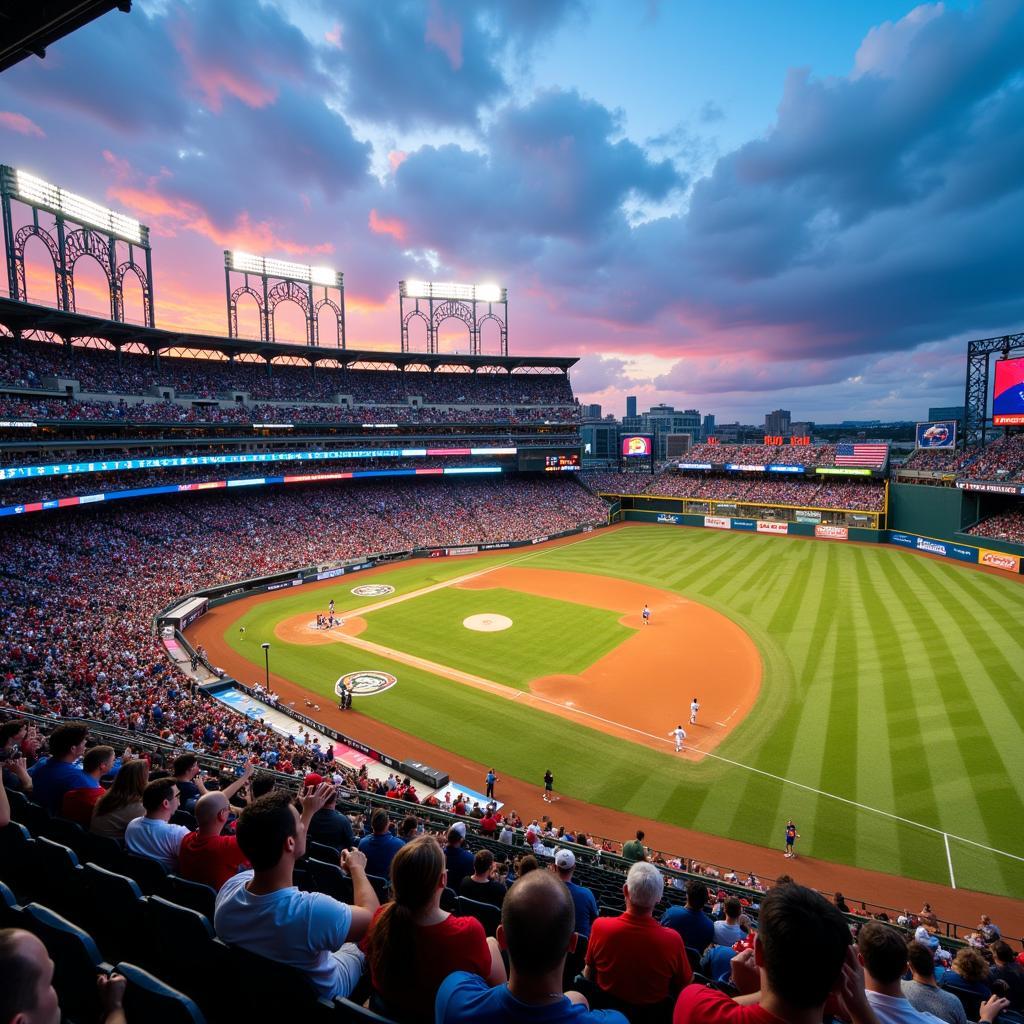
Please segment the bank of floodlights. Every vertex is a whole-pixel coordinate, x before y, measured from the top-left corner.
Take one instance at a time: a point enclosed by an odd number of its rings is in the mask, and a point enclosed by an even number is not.
[[[430,282],[418,280],[407,280],[399,283],[400,295],[410,298],[447,299],[456,300],[498,303],[507,301],[507,290],[493,283],[485,283],[477,285],[463,284],[451,282]]]
[[[144,243],[144,228],[137,220],[119,212],[104,207],[90,200],[21,170],[14,170],[14,192],[16,197],[35,206],[49,210],[84,226],[92,227],[122,240],[140,245]]]
[[[225,251],[225,264],[227,268],[236,271],[287,280],[299,281],[329,287],[341,287],[343,274],[330,267],[317,267],[257,256],[239,251]]]

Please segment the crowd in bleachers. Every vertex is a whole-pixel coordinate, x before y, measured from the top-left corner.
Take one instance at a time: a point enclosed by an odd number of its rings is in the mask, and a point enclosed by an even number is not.
[[[975,457],[976,452],[972,451],[965,452],[952,449],[916,449],[905,462],[902,468],[918,470],[941,471],[953,472],[959,469]]]
[[[940,937],[930,904],[916,914],[857,916],[838,892],[831,901],[781,875],[770,887],[681,878],[653,862],[638,831],[635,850],[605,863],[584,836],[486,807],[456,820],[401,802],[372,807],[326,771],[306,773],[299,797],[250,765],[209,779],[192,753],[173,759],[89,744],[85,726],[63,725],[44,738],[16,718],[0,727],[0,748],[18,754],[17,793],[0,788],[0,880],[4,920],[42,937],[40,972],[47,977],[47,952],[57,960],[55,982],[65,1013],[114,1024],[124,990],[128,1021],[144,999],[133,987],[150,985],[148,1012],[177,1010],[169,1019],[278,1021],[282,1018],[381,1021],[358,1008],[401,1022],[534,1021],[606,1024],[687,1024],[705,1021],[906,1024],[975,1020],[1018,1024],[1024,1005],[1024,962],[985,913],[963,946]],[[6,980],[32,948],[25,933],[0,932],[0,966]],[[72,963],[85,975],[98,969],[109,974],[98,993],[69,985]],[[139,964],[180,991],[160,991],[132,965]],[[32,987],[6,985],[0,1003],[15,991],[31,1002]],[[96,824],[116,815],[119,824],[113,840]],[[392,800],[407,782],[394,775],[385,782]],[[225,989],[225,970],[242,983]],[[26,746],[32,769],[19,762]]]
[[[966,532],[976,536],[1002,540],[1024,545],[1024,507],[1018,506],[989,517],[969,528]]]
[[[411,396],[420,396],[425,403],[467,406],[544,406],[575,405],[568,379],[563,373],[526,374],[359,370],[274,364],[269,374],[265,362],[252,363],[162,356],[158,365],[151,356],[124,352],[119,363],[113,351],[38,342],[0,343],[0,385],[42,389],[47,378],[79,381],[81,390],[91,394],[142,395],[159,386],[174,388],[177,396],[211,399],[235,392],[247,393],[253,402],[331,402],[338,394],[351,395],[356,405],[377,404],[406,405]]]
[[[963,466],[961,476],[972,479],[983,480],[1024,480],[1024,431],[997,440],[985,446],[982,450],[981,455]]]
[[[236,403],[227,407],[215,404],[185,406],[172,401],[81,400],[49,397],[28,399],[18,396],[0,397],[0,417],[9,420],[48,420],[183,424],[271,423],[384,424],[506,423],[510,424],[555,423],[573,423],[578,417],[578,408],[574,406],[501,406],[492,407],[460,406],[452,411],[428,407],[398,406],[365,406],[352,408],[336,404],[273,405]]]
[[[161,486],[175,486],[182,489],[198,487],[205,483],[247,478],[292,475],[315,478],[323,477],[326,484],[334,483],[327,476],[341,472],[407,469],[454,468],[497,464],[498,460],[453,457],[445,458],[386,459],[295,461],[284,461],[269,463],[252,463],[76,474],[0,482],[0,507],[77,496]],[[339,501],[344,499],[344,493],[338,493]]]
[[[834,464],[836,445],[826,444],[803,446],[786,445],[772,446],[761,444],[718,444],[701,443],[692,446],[679,461],[691,463],[773,465],[829,466]]]
[[[129,511],[96,510],[82,515],[66,513],[4,529],[0,536],[0,665],[6,666],[0,689],[4,702],[64,714],[100,713],[136,727],[153,727],[153,701],[169,688],[182,690],[150,629],[150,616],[177,596],[218,583],[382,551],[530,538],[605,520],[604,504],[571,481],[423,481],[401,485],[372,482],[334,490],[304,488],[256,495],[196,495],[173,503],[143,501]],[[206,735],[206,725],[189,720],[188,739]],[[175,698],[165,705],[170,723],[182,709]],[[226,714],[211,702],[205,702],[214,718]]]
[[[584,472],[581,480],[596,493],[619,494],[644,494],[656,496],[732,502],[739,504],[792,505],[811,508],[846,509],[879,512],[884,509],[885,496],[884,481],[872,479],[811,480],[749,474],[712,474],[701,472],[677,472],[669,470],[655,475],[605,472]]]

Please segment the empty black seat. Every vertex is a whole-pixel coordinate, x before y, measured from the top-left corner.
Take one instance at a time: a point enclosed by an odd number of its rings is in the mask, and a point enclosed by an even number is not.
[[[146,945],[138,950],[136,957],[142,965],[155,973],[164,981],[196,1001],[208,1016],[215,1016],[225,994],[223,983],[226,967],[226,946],[215,941],[212,921],[198,911],[177,904],[158,895],[149,897],[145,902],[145,925]],[[182,956],[183,949],[188,951],[188,956]]]
[[[35,844],[24,824],[13,821],[0,830],[0,879],[8,885],[19,898],[25,898],[29,891],[29,866],[32,850]]]
[[[494,936],[498,925],[501,920],[501,910],[494,905],[480,902],[464,896],[458,896],[455,913],[459,916],[472,916],[481,922],[487,935]]]
[[[112,871],[93,863],[87,863],[82,870],[82,904],[85,922],[107,960],[116,962],[138,949],[144,926],[143,911],[145,906],[141,889],[132,878]]]
[[[245,979],[245,983],[237,987],[233,999],[234,1018],[257,1024],[280,1024],[280,1020],[302,1020],[309,1016],[315,1018],[323,1009],[316,990],[308,975],[297,968],[271,960],[237,946],[228,945],[228,977]]]
[[[73,850],[80,860],[84,860],[87,838],[87,833],[78,823],[66,818],[56,816],[49,818],[42,830],[41,835]]]
[[[125,977],[127,982],[124,999],[124,1008],[127,1019],[144,1021],[148,1024],[205,1024],[205,1019],[198,1005],[189,997],[143,969],[132,964],[122,962],[117,965],[117,971]]]
[[[123,854],[123,849],[118,841],[110,837],[100,835],[86,831],[78,859],[83,863],[92,862],[111,870],[117,870],[121,863]]]
[[[162,864],[150,858],[125,851],[123,855],[120,867],[121,872],[128,875],[135,880],[145,895],[152,895],[161,890],[168,873]]]
[[[330,863],[339,863],[340,855],[340,850],[330,845],[314,841],[307,841],[306,848],[306,855]]]
[[[367,878],[375,892],[381,904],[387,902],[390,898],[390,883],[389,879],[371,874],[367,874]]]
[[[102,1010],[98,996],[96,980],[99,973],[110,973],[111,965],[104,961],[95,942],[88,933],[45,906],[33,903],[25,907],[24,926],[42,941],[55,965],[53,984],[57,992],[64,1017],[72,1019],[79,1024],[88,1024],[101,1018]]]
[[[312,891],[325,893],[340,901],[351,905],[354,900],[354,892],[352,880],[338,865],[321,861],[314,858],[308,858],[305,862],[307,891]]]
[[[212,925],[217,893],[211,886],[183,878],[173,873],[167,875],[157,893],[170,902],[193,910],[207,918]]]
[[[80,921],[82,901],[81,870],[76,854],[68,847],[41,836],[35,842],[27,864],[28,876],[28,886],[32,899],[42,903],[58,913],[75,921]]]

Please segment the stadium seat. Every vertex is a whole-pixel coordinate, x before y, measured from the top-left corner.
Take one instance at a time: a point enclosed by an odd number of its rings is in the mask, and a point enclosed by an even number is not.
[[[121,866],[121,871],[135,880],[144,894],[148,896],[157,893],[163,886],[168,873],[160,863],[148,857],[138,855],[126,851],[123,855]]]
[[[212,925],[215,907],[216,892],[211,886],[183,878],[173,873],[166,876],[157,893],[170,902],[190,909],[204,916]]]
[[[28,885],[32,900],[42,901],[53,910],[74,921],[81,921],[83,892],[81,876],[82,872],[75,854],[70,848],[41,836],[35,841],[31,856],[27,861]]]
[[[226,946],[215,941],[212,921],[197,911],[178,905],[158,895],[145,900],[144,929],[148,943],[132,957],[167,983],[196,1001],[208,1015],[214,1015],[222,998],[220,990],[227,957]],[[188,950],[188,956],[181,956],[183,950]]]
[[[25,794],[18,790],[8,789],[7,793],[11,814],[12,820],[23,823],[28,813],[28,805],[30,802]]]
[[[667,1024],[671,1022],[675,1001],[674,997],[655,1004],[641,1005],[630,1004],[617,999],[601,989],[581,973],[574,978],[573,988],[586,997],[592,1009],[615,1009],[624,1014],[631,1024]]]
[[[576,933],[576,948],[567,955],[563,971],[563,992],[572,988],[573,980],[578,973],[582,973],[585,963],[586,953],[589,941],[587,936],[583,936]]]
[[[315,1017],[323,1012],[317,992],[307,974],[297,968],[268,959],[237,946],[226,945],[228,966],[225,977],[245,979],[245,984],[237,986],[233,999],[235,1019],[252,1024],[279,1024],[283,1020],[302,1020],[309,1016]]]
[[[73,1020],[78,1024],[89,1024],[100,1019],[102,1014],[96,983],[98,973],[109,973],[112,968],[102,957],[96,943],[89,934],[47,907],[32,903],[25,907],[24,927],[35,934],[45,945],[55,966],[53,984],[58,994],[64,1018]]]
[[[306,848],[306,856],[330,863],[338,863],[340,858],[340,850],[329,845],[314,841],[307,841]]]
[[[347,999],[339,998],[333,1002],[336,1009],[335,1019],[346,1024],[361,1024],[391,1024],[391,1019]]]
[[[21,899],[28,894],[29,874],[28,866],[35,843],[31,838],[27,827],[23,824],[13,821],[0,830],[0,880],[4,881]]]
[[[386,902],[390,899],[390,883],[389,879],[371,874],[367,874],[367,878],[375,892],[379,900],[382,904]]]
[[[88,833],[78,823],[62,817],[54,816],[48,819],[41,829],[41,836],[67,847],[73,851],[80,861],[84,860]]]
[[[122,962],[116,966],[117,972],[124,976],[127,982],[124,999],[124,1008],[126,1019],[144,1021],[148,1024],[205,1024],[205,1018],[196,1003],[187,996],[141,968],[130,963]]]
[[[498,925],[501,920],[501,910],[492,904],[483,903],[464,896],[458,896],[455,913],[459,916],[472,916],[481,922],[487,935],[494,936]]]
[[[112,870],[117,870],[121,863],[123,854],[122,847],[115,839],[86,831],[82,849],[79,855],[79,860],[84,863],[91,862]]]
[[[960,1000],[969,1021],[978,1021],[982,998],[972,989],[959,983],[950,977],[949,971],[947,972],[940,983],[942,989],[953,994]]]
[[[27,800],[23,808],[24,817],[22,823],[26,825],[33,837],[37,837],[44,834],[51,816],[45,808],[31,800]]]
[[[305,863],[307,873],[306,884],[307,891],[312,891],[325,893],[344,903],[352,904],[354,900],[353,880],[336,864],[324,862],[313,858],[308,858]]]
[[[458,898],[458,894],[452,889],[446,886],[442,891],[440,904],[441,909],[449,913],[454,913],[456,909]]]
[[[0,928],[22,927],[23,910],[19,905],[12,889],[0,880]]]
[[[91,933],[108,961],[115,961],[136,950],[144,927],[143,911],[145,905],[141,890],[134,880],[93,863],[88,863],[83,867],[81,905]]]
[[[197,830],[197,822],[195,816],[189,811],[180,808],[175,811],[170,820],[171,824],[186,826],[191,831]]]
[[[702,953],[694,947],[686,946],[685,951],[692,970],[696,972],[699,969],[702,958]]]

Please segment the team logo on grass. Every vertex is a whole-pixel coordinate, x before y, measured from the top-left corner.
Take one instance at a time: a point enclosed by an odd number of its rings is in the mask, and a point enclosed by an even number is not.
[[[367,584],[355,587],[350,591],[353,595],[361,597],[381,597],[394,593],[395,589],[393,586],[381,584]]]
[[[385,691],[396,685],[397,681],[396,677],[388,673],[377,671],[359,671],[346,674],[339,678],[335,685],[335,692],[340,696],[343,688],[348,690],[354,696],[367,696],[377,694]]]

